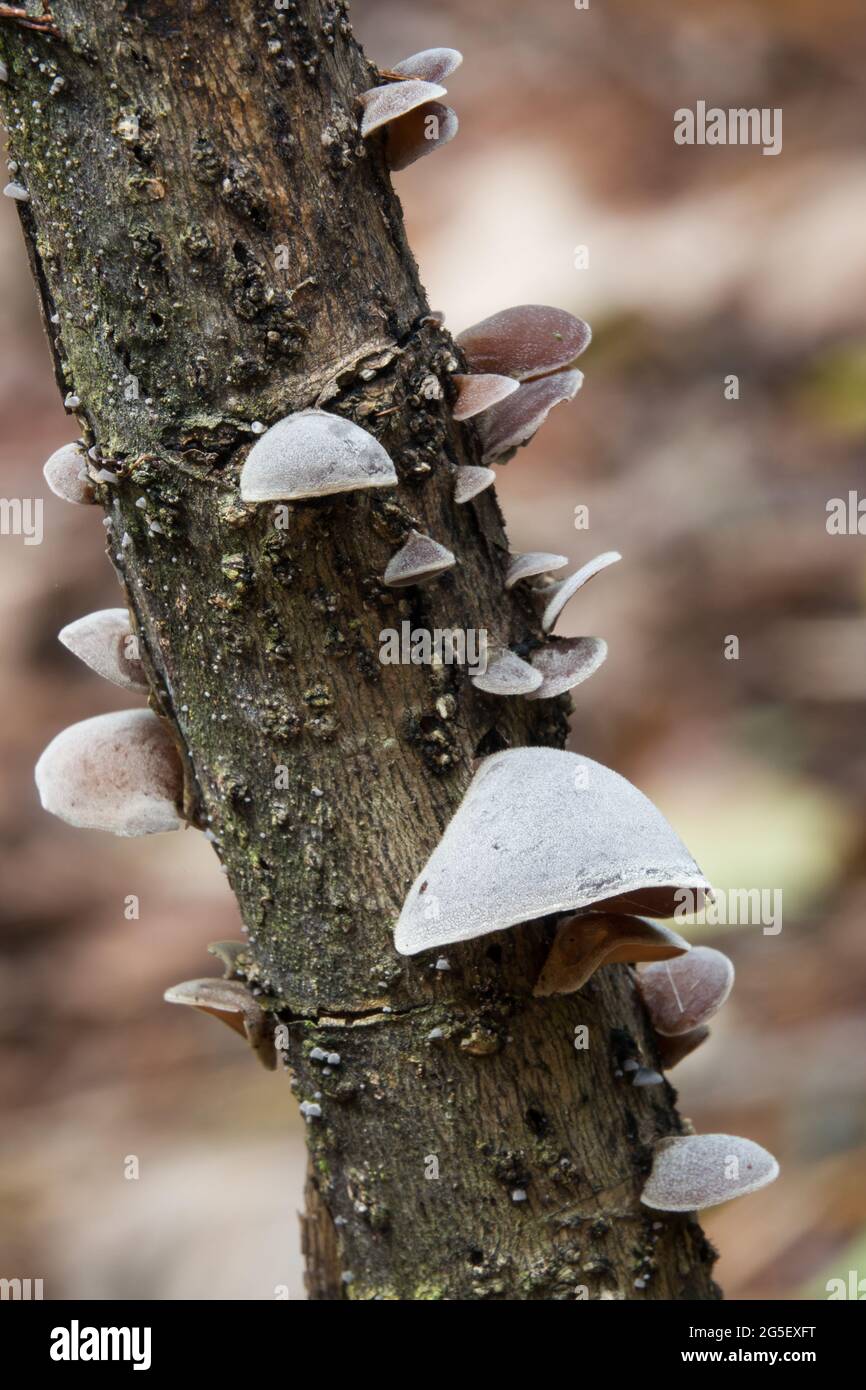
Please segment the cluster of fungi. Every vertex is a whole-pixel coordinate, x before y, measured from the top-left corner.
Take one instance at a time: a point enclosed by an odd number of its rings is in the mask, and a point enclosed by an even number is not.
[[[656,919],[672,918],[684,889],[699,903],[712,891],[698,866],[654,805],[619,774],[572,752],[533,746],[500,751],[482,760],[450,824],[408,893],[395,928],[395,949],[408,957],[543,918],[556,922],[556,935],[533,993],[540,998],[581,990],[595,971],[615,963],[643,964],[638,980],[655,1033],[660,1067],[670,1069],[708,1037],[708,1022],[728,998],[734,966],[720,951],[690,944]],[[531,440],[555,405],[573,399],[584,379],[573,363],[590,343],[589,326],[563,310],[530,304],[501,311],[459,335],[448,391],[453,418],[478,431],[482,466],[453,467],[453,503],[464,507],[494,482],[495,468]],[[39,760],[35,775],[44,808],[70,823],[130,837],[181,828],[183,773],[175,742],[156,712],[140,708],[87,719],[58,734]],[[261,429],[241,468],[238,485],[241,502],[259,507],[400,485],[394,462],[376,438],[355,423],[322,409],[304,409]],[[485,670],[467,678],[490,697],[554,699],[590,677],[607,657],[606,643],[597,637],[558,638],[551,635],[566,604],[590,579],[621,557],[615,552],[602,553],[562,580],[552,577],[567,557],[541,551],[511,556],[504,586],[527,585],[546,640],[528,661],[507,646],[493,651]],[[360,97],[362,138],[383,139],[389,168],[400,170],[454,138],[458,118],[442,103],[442,81],[462,60],[454,49],[433,49],[414,55],[382,75],[388,79]],[[659,1140],[641,1201],[654,1209],[690,1212],[772,1182],[779,1167],[765,1149],[735,1136],[685,1134]],[[274,1019],[234,974],[232,943],[214,944],[226,967],[226,978],[188,981],[167,990],[165,998],[218,1017],[244,1035],[265,1066],[275,1067]],[[61,641],[99,675],[131,691],[149,690],[128,611],[111,609],[86,616],[62,630]],[[44,467],[51,491],[73,504],[90,504],[119,478],[95,451],[73,442],[55,452]],[[460,559],[433,537],[413,529],[384,569],[383,585],[399,588],[431,584]],[[634,1060],[622,1065],[635,1086],[662,1084],[663,1074]],[[5,192],[26,200],[27,190],[14,183]]]

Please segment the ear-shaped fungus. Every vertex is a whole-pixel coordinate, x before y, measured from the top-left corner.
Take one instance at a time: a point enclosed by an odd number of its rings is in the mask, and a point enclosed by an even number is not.
[[[456,373],[450,378],[458,390],[452,413],[455,421],[464,421],[487,410],[519,389],[519,384],[515,379],[501,375],[483,374],[471,375]]]
[[[689,952],[689,943],[664,925],[634,917],[606,914],[602,915],[576,915],[561,923],[533,992],[537,997],[571,993],[581,988],[601,965],[665,960]]]
[[[553,553],[537,552],[512,555],[509,563],[504,587],[507,591],[523,580],[558,569],[569,562],[567,557]]]
[[[454,496],[455,503],[460,505],[464,504],[485,490],[495,482],[496,476],[494,470],[484,467],[478,467],[470,465],[462,465],[457,468],[455,479]]]
[[[388,563],[382,581],[390,587],[405,587],[424,584],[455,565],[457,561],[453,553],[431,538],[413,529],[406,542]]]
[[[572,574],[564,579],[537,591],[544,604],[544,608],[541,623],[543,632],[548,633],[552,631],[560,614],[573,595],[598,573],[622,558],[618,552],[606,552],[594,558]]]
[[[708,1027],[702,1025],[676,1037],[669,1037],[656,1032],[656,1044],[661,1064],[665,1070],[670,1070],[699,1047],[711,1035]]]
[[[137,640],[133,635],[127,609],[115,608],[95,612],[79,619],[63,628],[59,634],[59,641],[93,671],[105,679],[121,687],[140,692],[147,691],[149,687],[138,653]]]
[[[389,168],[394,172],[400,172],[422,158],[447,144],[457,136],[459,128],[458,118],[453,109],[439,102],[431,101],[412,110],[401,118],[393,121],[388,125],[386,137],[386,155]]]
[[[504,457],[531,440],[556,405],[573,398],[583,383],[583,375],[580,371],[572,370],[526,382],[514,393],[487,411],[479,424],[483,448],[483,460],[488,463]]]
[[[564,310],[545,305],[520,305],[499,312],[465,330],[455,339],[473,371],[499,373],[524,381],[557,372],[571,364],[587,347],[591,339],[591,330],[587,324]]]
[[[384,84],[369,90],[358,97],[363,109],[361,135],[365,138],[389,123],[400,119],[417,108],[446,95],[446,90],[437,84],[416,79]]]
[[[662,1211],[679,1212],[701,1210],[762,1188],[775,1180],[780,1166],[771,1154],[753,1141],[724,1134],[707,1134],[670,1137],[661,1140],[655,1146],[652,1170],[641,1196],[643,1205]]]
[[[625,779],[601,765],[572,753],[548,747],[523,747],[494,754],[483,761],[436,849],[408,892],[395,932],[396,949],[406,955],[481,936],[548,914],[591,908],[669,916],[676,910],[678,887],[707,891],[709,885],[690,855],[654,805]]]
[[[414,78],[433,83],[440,83],[462,64],[463,56],[460,51],[450,48],[431,48],[419,52],[393,65],[392,72],[405,78]]]
[[[715,1015],[727,1000],[733,987],[735,975],[733,963],[723,952],[704,946],[695,946],[689,954],[689,959],[669,966],[661,965],[648,967],[640,976],[640,986],[656,1033],[668,1036],[679,1036],[695,1030]]]
[[[70,443],[60,447],[50,456],[43,467],[43,474],[49,487],[54,494],[64,500],[79,505],[89,505],[95,502],[94,491],[87,469],[87,454],[79,443]]]
[[[555,639],[533,654],[532,665],[543,676],[542,684],[527,697],[534,700],[554,698],[577,686],[596,672],[606,659],[608,650],[606,642],[598,637],[579,637],[572,639]]]
[[[179,810],[183,781],[181,765],[175,745],[161,721],[152,711],[135,709],[106,714],[77,723],[58,734],[41,755],[34,772],[43,808],[74,826],[101,830],[127,837],[180,829],[181,822]]]
[[[190,1006],[219,1019],[247,1039],[263,1066],[270,1071],[276,1068],[276,1054],[274,1044],[274,1030],[270,1019],[245,984],[238,980],[205,978],[180,983],[166,990],[164,996],[166,1002]]]
[[[471,677],[471,683],[478,689],[489,694],[504,696],[516,696],[529,694],[540,686],[543,678],[540,673],[510,650],[506,649],[499,654],[488,664],[485,673]]]
[[[357,490],[396,486],[398,479],[392,461],[377,439],[353,422],[325,411],[310,409],[288,416],[267,430],[252,447],[240,475],[241,500],[252,503],[299,500]]]

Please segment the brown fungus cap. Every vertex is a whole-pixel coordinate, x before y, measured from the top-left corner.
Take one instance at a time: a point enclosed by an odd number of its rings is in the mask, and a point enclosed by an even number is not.
[[[453,418],[458,421],[463,421],[484,412],[519,389],[519,383],[513,378],[492,374],[477,374],[471,375],[456,373],[450,378],[457,389],[457,394],[453,408]]]
[[[665,960],[689,952],[689,943],[663,925],[639,918],[606,914],[574,916],[561,923],[533,993],[537,996],[571,993],[581,988],[599,967],[607,964]]]
[[[591,330],[587,324],[564,310],[545,305],[519,305],[499,312],[465,330],[456,339],[473,371],[501,373],[523,381],[557,372],[570,365],[587,347],[591,339]]]
[[[690,952],[689,959],[675,964],[648,967],[640,976],[640,985],[655,1031],[668,1036],[678,1036],[692,1031],[712,1018],[724,1004],[731,993],[735,976],[733,962],[723,953],[707,946],[697,946]]]
[[[711,1035],[708,1026],[702,1025],[676,1037],[669,1037],[662,1034],[656,1033],[656,1043],[661,1065],[666,1070],[670,1070],[698,1048]]]
[[[249,1041],[263,1066],[270,1071],[276,1068],[276,1054],[274,1046],[272,1022],[246,984],[240,981],[228,979],[203,978],[180,983],[165,990],[164,997],[166,1002],[194,1007],[199,1011],[217,1018]]]
[[[444,146],[454,139],[459,129],[458,117],[451,108],[438,102],[431,101],[410,111],[404,116],[391,122],[387,127],[386,154],[388,165],[392,172],[400,172],[427,155]]]
[[[479,424],[483,448],[483,461],[487,463],[503,458],[530,441],[545,422],[550,412],[556,405],[573,399],[583,382],[583,374],[575,369],[523,383],[517,391],[487,411]]]

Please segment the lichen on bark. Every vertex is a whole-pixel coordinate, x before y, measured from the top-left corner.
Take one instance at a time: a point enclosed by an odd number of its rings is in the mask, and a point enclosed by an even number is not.
[[[476,430],[451,419],[449,375],[461,359],[447,331],[431,319],[378,138],[360,141],[356,97],[378,79],[353,37],[343,0],[292,0],[281,9],[245,0],[57,0],[58,39],[4,24],[0,40],[10,79],[1,92],[13,158],[32,199],[20,209],[61,391],[78,395],[80,429],[119,478],[99,491],[108,519],[108,550],[140,634],[154,705],[174,730],[186,767],[188,817],[213,838],[248,929],[247,973],[283,1022],[294,1091],[322,1111],[307,1120],[310,1166],[305,1234],[311,1298],[417,1299],[713,1298],[712,1253],[695,1221],[648,1212],[637,1201],[654,1139],[681,1129],[668,1085],[638,1092],[615,1075],[624,1047],[654,1060],[654,1046],[630,971],[614,966],[572,998],[532,999],[551,929],[543,922],[446,951],[447,966],[395,955],[391,934],[404,894],[462,798],[477,756],[504,746],[565,742],[569,702],[504,700],[479,693],[460,668],[381,664],[380,632],[408,620],[413,627],[478,629],[527,653],[543,640],[536,613],[520,590],[504,591],[508,544],[492,489],[464,507],[453,504],[454,465],[480,463]],[[237,483],[254,424],[319,404],[373,432],[396,462],[400,487],[277,508],[244,506]],[[434,584],[400,594],[380,582],[387,561],[412,526],[447,544],[460,563]],[[589,1025],[590,1048],[573,1047],[576,1025]],[[309,1056],[317,1048],[340,1059],[329,1067]]]

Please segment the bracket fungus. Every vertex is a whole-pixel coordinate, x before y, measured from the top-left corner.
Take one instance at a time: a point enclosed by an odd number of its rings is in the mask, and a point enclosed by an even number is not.
[[[471,500],[485,490],[495,482],[496,476],[494,470],[484,467],[478,467],[470,465],[462,465],[457,468],[455,479],[454,500],[456,504],[461,505]]]
[[[595,673],[605,661],[608,653],[607,643],[603,639],[595,637],[580,637],[571,639],[555,639],[533,654],[532,665],[542,676],[542,684],[527,697],[533,700],[554,698],[577,686]]]
[[[238,980],[211,978],[204,978],[183,982],[167,989],[163,995],[166,1002],[190,1006],[219,1019],[247,1039],[263,1066],[270,1071],[276,1068],[276,1055],[272,1022],[246,984]]]
[[[388,125],[386,137],[386,153],[388,165],[392,172],[399,172],[453,140],[459,131],[458,117],[452,108],[436,101],[430,101]]]
[[[689,952],[689,943],[665,926],[641,918],[608,914],[598,915],[576,915],[561,922],[533,992],[536,997],[573,993],[582,987],[601,965],[666,960]]]
[[[484,693],[502,696],[515,696],[526,695],[535,690],[542,684],[543,676],[508,648],[498,654],[488,664],[485,672],[471,677],[471,684]]]
[[[568,563],[568,557],[552,553],[535,552],[512,555],[509,563],[504,587],[507,591],[523,580],[558,569]]]
[[[404,545],[395,554],[388,563],[383,578],[383,583],[390,587],[404,587],[423,584],[456,565],[457,561],[453,553],[431,538],[413,529]]]
[[[548,375],[568,366],[584,351],[591,341],[591,330],[585,322],[564,310],[544,305],[519,305],[501,311],[463,331],[456,340],[473,371],[499,373],[524,381]]]
[[[689,954],[689,959],[669,966],[661,965],[648,967],[640,976],[640,986],[656,1033],[674,1037],[691,1032],[705,1023],[717,1013],[731,993],[735,976],[733,962],[723,953],[707,946],[696,946]]]
[[[110,682],[132,691],[145,692],[149,687],[138,653],[137,638],[133,635],[127,610],[122,608],[114,608],[95,612],[79,619],[63,628],[58,635],[59,641],[93,671]]]
[[[43,466],[43,474],[50,489],[59,498],[78,505],[89,505],[95,502],[94,490],[88,474],[86,453],[82,445],[74,442],[62,446],[51,455]]]
[[[100,830],[127,837],[177,830],[181,825],[179,806],[184,779],[177,750],[163,722],[150,710],[132,709],[97,716],[73,725],[58,734],[41,755],[34,773],[43,808],[71,825]]]
[[[528,443],[545,422],[550,412],[556,405],[573,398],[583,383],[583,374],[575,369],[529,381],[519,386],[518,390],[487,411],[479,425],[483,449],[483,462],[489,462],[501,458]]]
[[[660,1062],[664,1070],[670,1070],[699,1047],[711,1035],[708,1027],[702,1025],[685,1033],[672,1038],[656,1032],[656,1044]]]
[[[437,83],[412,78],[403,81],[387,83],[368,90],[359,96],[358,100],[363,109],[361,136],[366,138],[384,126],[400,119],[416,109],[447,95],[446,90]]]
[[[436,100],[447,93],[440,83],[462,63],[462,54],[453,48],[435,48],[422,51],[403,60],[384,75],[394,80],[367,91],[358,98],[363,110],[361,134],[364,138],[387,126],[385,150],[389,168],[396,173],[451,141],[458,132],[458,119],[455,111]]]
[[[392,460],[376,438],[350,420],[318,409],[310,409],[287,416],[268,429],[251,448],[240,475],[241,500],[251,503],[300,500],[365,489],[396,486],[398,479]]]
[[[757,1190],[774,1181],[779,1173],[779,1164],[769,1152],[750,1140],[724,1134],[708,1134],[668,1137],[655,1144],[652,1169],[640,1199],[644,1205],[661,1211],[682,1212],[701,1210]]]
[[[463,56],[459,50],[441,47],[422,50],[393,65],[391,72],[401,77],[420,79],[427,82],[438,83],[448,77],[462,64]]]
[[[509,396],[519,389],[519,384],[514,378],[492,374],[482,374],[471,375],[456,373],[450,378],[458,390],[452,413],[456,421],[463,421],[481,413]]]
[[[641,792],[612,770],[574,753],[548,747],[525,747],[498,752],[483,760],[435,850],[409,890],[395,930],[395,949],[406,955],[485,935],[549,914],[593,908],[671,916],[676,909],[678,888],[708,891],[707,880],[659,811]]]
[[[577,591],[604,569],[621,560],[621,554],[614,551],[603,553],[595,557],[569,576],[550,585],[537,590],[544,604],[541,622],[542,629],[546,634],[551,632],[564,608]]]

